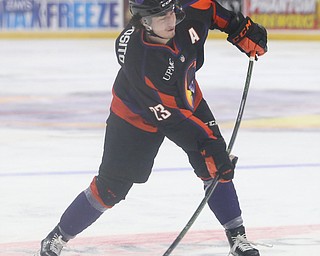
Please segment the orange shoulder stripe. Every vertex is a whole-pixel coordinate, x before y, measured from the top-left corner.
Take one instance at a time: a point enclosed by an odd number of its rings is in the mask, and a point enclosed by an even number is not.
[[[215,3],[210,0],[198,0],[198,1],[191,5],[190,6],[197,9],[202,10],[206,10],[213,6],[213,20],[216,25],[220,28],[224,28],[228,25],[228,21],[218,16],[216,12],[216,7]]]
[[[200,0],[191,5],[190,6],[194,8],[202,10],[206,10],[210,8],[212,4],[212,1],[210,0]]]

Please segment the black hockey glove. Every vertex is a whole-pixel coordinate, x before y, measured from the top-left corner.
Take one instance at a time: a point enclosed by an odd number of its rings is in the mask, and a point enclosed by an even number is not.
[[[267,46],[267,33],[266,29],[262,26],[258,24],[253,22],[249,17],[244,18],[241,13],[240,15],[243,20],[240,25],[236,32],[229,34],[227,40],[237,47],[241,51],[250,56],[252,52],[259,56],[260,56],[266,53],[268,49]]]
[[[207,145],[209,146],[204,147],[201,153],[205,160],[206,165],[209,173],[211,177],[215,178],[218,174],[220,182],[227,182],[233,179],[235,166],[238,159],[236,156],[229,156],[227,152],[225,150],[217,152],[212,152],[211,145]]]

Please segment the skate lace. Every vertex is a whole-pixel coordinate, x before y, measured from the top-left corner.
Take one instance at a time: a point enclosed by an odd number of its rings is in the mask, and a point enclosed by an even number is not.
[[[54,235],[50,242],[50,250],[55,253],[55,254],[60,255],[60,253],[63,247],[66,246],[66,242],[62,240],[62,236],[57,235],[59,234],[54,234]]]
[[[229,255],[230,255],[235,252],[237,248],[243,252],[250,250],[254,249],[253,248],[250,243],[247,239],[245,234],[240,235],[240,234],[235,237],[232,237],[234,244],[231,248]]]
[[[254,249],[255,248],[251,246],[254,245],[259,245],[267,247],[273,247],[273,245],[271,244],[261,243],[257,243],[247,240],[246,236],[245,234],[241,235],[240,234],[235,237],[232,237],[232,239],[234,243],[229,252],[228,256],[233,255],[237,255],[235,251],[238,249],[242,251],[243,252]]]

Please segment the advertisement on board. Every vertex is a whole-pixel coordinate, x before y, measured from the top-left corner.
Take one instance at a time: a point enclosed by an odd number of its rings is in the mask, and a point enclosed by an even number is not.
[[[42,35],[46,32],[51,35],[61,36],[65,31],[64,35],[71,35],[67,32],[76,32],[76,36],[81,34],[89,37],[95,34],[96,36],[107,35],[115,36],[128,22],[131,16],[129,9],[128,0],[0,0],[0,37],[10,36],[14,35],[23,37],[25,34],[20,32],[24,32]],[[238,12],[240,11],[249,16],[256,22],[263,25],[269,30],[307,31],[309,30],[320,31],[320,0],[216,0],[221,4],[228,9]]]
[[[106,30],[119,29],[123,27],[123,1],[119,0],[33,0],[0,0],[0,29],[5,31],[26,30],[36,31],[43,30],[47,31],[74,30]]]
[[[308,30],[320,29],[320,0],[243,0],[243,10],[245,14],[251,17],[254,21],[263,25],[269,29],[297,29]]]

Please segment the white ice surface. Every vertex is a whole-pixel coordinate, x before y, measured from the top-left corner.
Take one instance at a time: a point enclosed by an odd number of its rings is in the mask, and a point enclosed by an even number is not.
[[[20,41],[2,40],[0,46],[0,246],[0,255],[17,255],[4,250],[10,243],[16,243],[22,247],[32,244],[36,251],[38,243],[57,223],[61,214],[78,193],[87,187],[99,166],[103,147],[104,123],[108,113],[111,87],[118,68],[114,54],[112,40],[24,40]],[[244,119],[257,120],[272,118],[261,127],[248,122],[240,129],[233,152],[240,156],[235,181],[243,212],[245,223],[254,240],[272,242],[275,248],[270,249],[260,248],[264,255],[279,255],[286,256],[299,255],[317,256],[320,249],[320,201],[319,196],[320,164],[319,155],[320,133],[320,42],[269,42],[269,52],[255,63]],[[155,162],[154,171],[146,184],[135,185],[125,201],[107,212],[94,224],[75,239],[123,235],[124,242],[126,236],[142,233],[153,234],[153,239],[157,240],[157,235],[168,232],[174,237],[184,226],[203,197],[201,182],[194,175],[183,152],[171,142],[165,141]],[[236,116],[244,82],[248,60],[229,44],[223,41],[208,41],[206,48],[206,65],[199,71],[198,78],[206,99],[213,109],[228,142],[232,128],[231,124]],[[197,248],[191,241],[187,247],[177,248],[177,255],[227,255],[227,248],[225,240],[222,246],[216,241]],[[191,232],[206,230],[218,231],[223,229],[206,207],[192,228]],[[148,255],[160,255],[169,244],[165,244],[157,254],[153,251]],[[291,120],[284,128],[281,123],[286,117]],[[136,254],[119,253],[114,255],[143,255],[139,250]],[[303,226],[310,227],[310,232],[301,232]],[[93,255],[84,250],[82,254],[65,254],[70,255]],[[254,235],[257,230],[264,230],[265,234]]]

